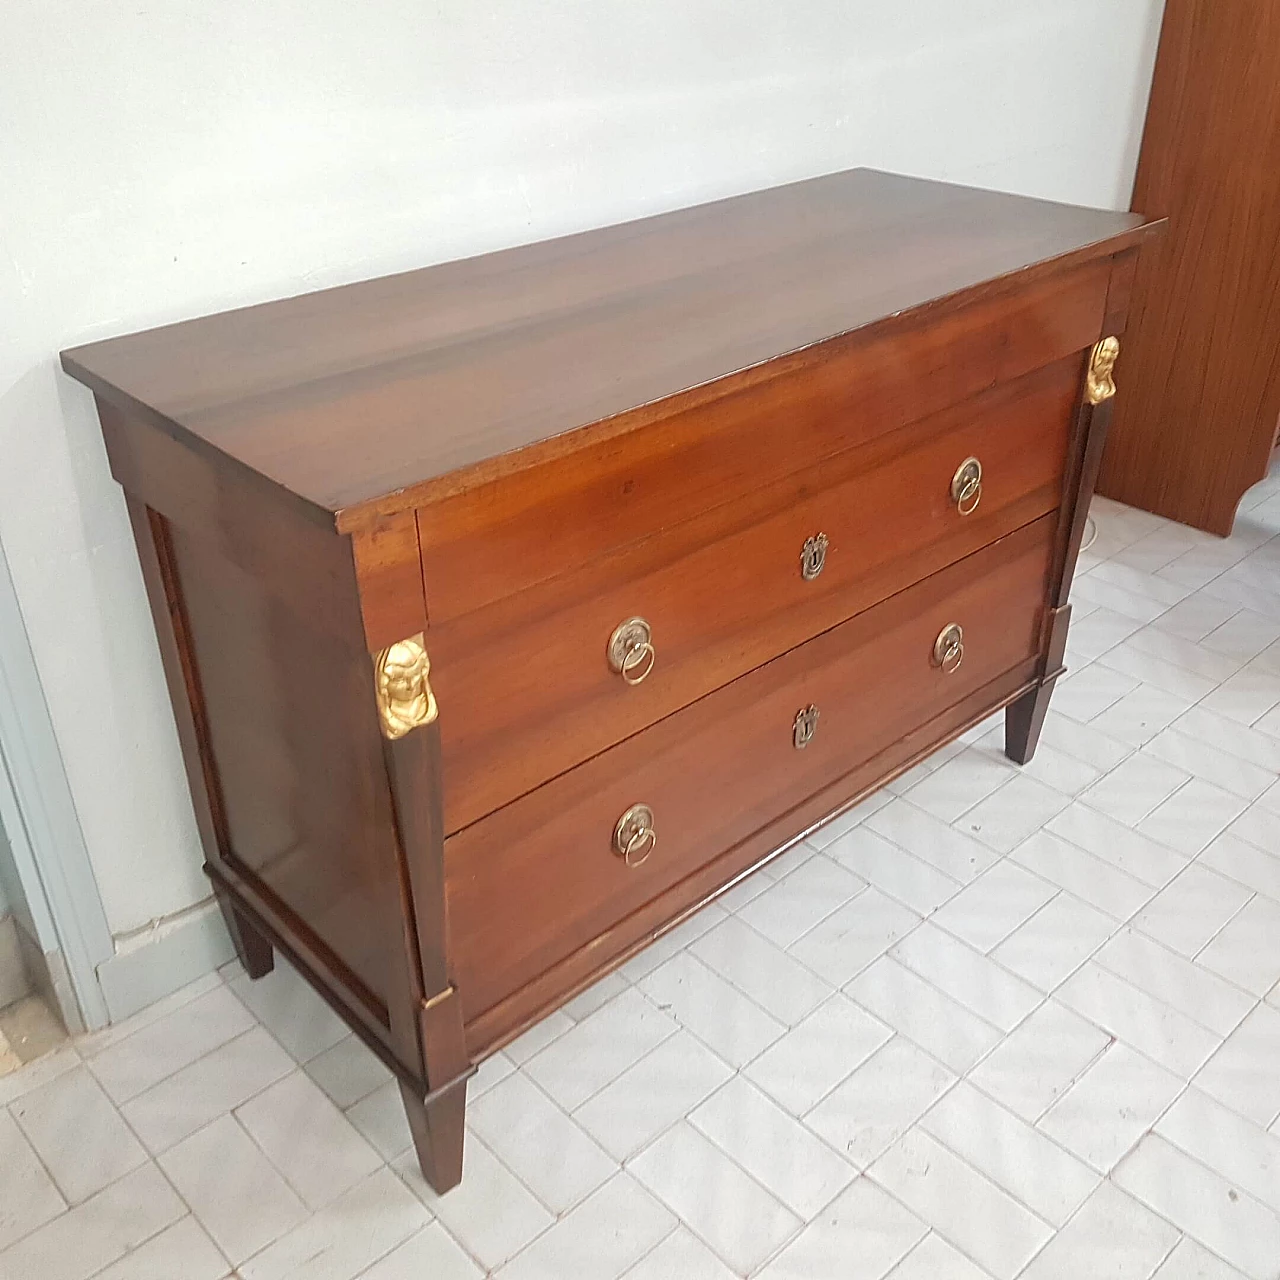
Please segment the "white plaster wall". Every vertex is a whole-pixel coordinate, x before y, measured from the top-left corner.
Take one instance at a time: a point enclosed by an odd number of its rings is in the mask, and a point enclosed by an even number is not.
[[[55,371],[60,347],[169,320],[561,233],[860,164],[1119,208],[1128,203],[1162,0],[465,0],[6,0],[0,22],[0,527],[112,930],[123,934],[206,896],[197,842],[124,506],[108,472],[89,396]]]

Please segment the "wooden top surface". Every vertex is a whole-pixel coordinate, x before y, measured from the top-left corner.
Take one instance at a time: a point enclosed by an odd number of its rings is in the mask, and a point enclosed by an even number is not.
[[[863,170],[852,170],[603,229],[224,313],[80,347],[63,353],[63,368],[108,400],[144,416],[202,452],[213,449],[274,481],[344,528],[358,522],[362,504],[387,510],[437,492],[457,491],[496,472],[488,461],[832,337],[1019,273],[1099,257],[1136,243],[1152,225],[1135,214],[1098,211]]]

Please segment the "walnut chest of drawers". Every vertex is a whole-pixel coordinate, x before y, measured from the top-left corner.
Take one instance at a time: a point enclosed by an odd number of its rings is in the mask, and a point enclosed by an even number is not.
[[[248,973],[262,976],[278,946],[398,1076],[425,1175],[441,1190],[461,1177],[465,1085],[475,1063],[796,838],[1003,706],[1010,757],[1030,757],[1065,650],[1070,582],[1107,425],[1114,365],[1139,243],[1157,227],[1135,215],[1094,211],[858,170],[469,260],[200,319],[64,352],[63,367],[95,392],[111,465],[132,512],[214,889]]]

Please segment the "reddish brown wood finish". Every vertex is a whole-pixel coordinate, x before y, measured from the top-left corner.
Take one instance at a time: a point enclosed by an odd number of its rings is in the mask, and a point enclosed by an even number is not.
[[[1095,263],[1049,277],[1010,297],[976,302],[923,326],[918,317],[841,338],[702,390],[695,405],[631,432],[419,509],[419,522],[433,621],[437,624],[601,557],[658,529],[668,529],[721,504],[739,503],[759,489],[762,476],[773,481],[827,468],[835,457],[947,408],[951,424],[960,420],[955,405],[1076,353],[1098,337],[1107,295],[1109,262]],[[812,475],[795,483],[813,487]]]
[[[698,869],[711,852],[732,846],[926,721],[1036,654],[1055,525],[1051,515],[765,665],[446,841],[446,887],[455,971],[468,1023],[608,926]],[[628,868],[610,847],[616,821],[637,801],[651,806],[658,838],[653,854],[640,866]],[[932,663],[935,637],[953,621],[965,628],[964,659],[959,671],[946,675]],[[792,744],[795,713],[812,704],[821,712],[816,735],[802,751]]]
[[[317,514],[347,512],[342,528],[354,527],[372,512],[395,511],[580,448],[652,419],[645,414],[596,433],[564,434],[914,309],[927,307],[935,314],[985,295],[1016,293],[1060,268],[1108,257],[1145,237],[1145,220],[859,169],[564,239],[197,320],[67,352],[64,366],[107,398],[163,423],[205,456],[216,449],[238,472],[269,477]]]
[[[714,505],[706,514],[495,605],[433,627],[431,647],[442,705],[469,707],[467,716],[446,717],[443,726],[446,830],[452,833],[533,787],[955,560],[1057,507],[1080,371],[1079,354],[733,502]],[[606,661],[606,642],[616,626],[631,616],[643,616],[652,627],[657,658],[643,683],[630,688]],[[962,517],[950,492],[956,469],[970,455],[983,463],[983,492],[977,511]],[[812,582],[801,575],[801,551],[806,538],[822,532],[831,539],[824,569]]]
[[[1034,688],[1036,660],[1030,659],[931,720],[917,724],[912,731],[774,820],[739,844],[709,859],[694,873],[615,924],[470,1023],[467,1028],[469,1048],[476,1057],[484,1057],[520,1034],[547,1012],[563,1003],[783,852],[810,831],[844,811],[967,730]]]
[[[1106,418],[1080,399],[1088,347],[1122,326],[1143,220],[857,171],[476,260],[179,325],[66,353],[64,367],[95,388],[112,471],[127,490],[212,882],[246,968],[260,975],[280,949],[397,1075],[424,1174],[442,1191],[461,1177],[466,1082],[473,1062],[806,829],[1005,703],[1024,755],[1029,752],[1066,644],[1066,596]],[[381,736],[373,673],[380,649],[425,632],[440,717],[392,741]],[[626,690],[604,664],[607,634],[629,613],[651,614],[659,664],[642,687]],[[614,820],[643,793],[656,807],[662,843],[650,864],[628,872],[607,849]],[[947,493],[956,465],[972,452],[986,469],[980,511],[962,519]],[[966,662],[952,677],[928,666],[934,636],[951,619],[966,626]],[[830,537],[827,566],[814,582],[799,575],[800,544],[820,530]],[[810,701],[821,709],[817,737],[802,751],[792,746],[792,719]]]
[[[1206,0],[1168,0],[1133,198],[1135,206],[1170,216],[1170,235],[1142,257],[1134,289],[1134,314],[1120,369],[1125,386],[1099,482],[1100,491],[1111,497],[1224,536],[1230,533],[1240,497],[1267,472],[1280,404],[1280,57],[1280,4],[1224,4]]]
[[[238,958],[249,977],[254,980],[264,977],[274,969],[274,953],[270,942],[254,924],[250,917],[236,906],[232,895],[223,886],[215,885],[215,896]]]
[[[224,856],[257,879],[310,926],[351,971],[350,985],[374,1017],[387,1024],[388,953],[381,927],[394,885],[395,843],[376,718],[368,693],[372,677],[359,631],[351,648],[330,640],[197,540],[175,529],[172,539],[176,571],[182,586],[193,655],[206,705],[213,709],[207,728],[210,753],[217,763],[228,841]]]

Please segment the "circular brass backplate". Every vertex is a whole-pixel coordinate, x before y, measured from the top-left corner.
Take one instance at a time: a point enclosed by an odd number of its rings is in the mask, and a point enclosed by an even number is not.
[[[615,852],[624,859],[628,867],[636,867],[642,864],[651,854],[656,843],[653,812],[647,804],[637,804],[630,807],[619,819],[615,827],[613,842]]]
[[[641,663],[646,655],[651,657],[653,653],[651,627],[647,620],[637,615],[620,623],[610,636],[607,646],[607,656],[611,669],[618,673],[628,672]]]
[[[952,623],[942,629],[935,640],[932,657],[934,665],[938,667],[945,673],[950,674],[959,668],[962,662],[964,653],[964,636],[963,629],[958,623]]]
[[[981,499],[982,489],[982,466],[977,458],[971,456],[963,461],[954,474],[950,490],[952,498],[962,516],[972,514],[977,508]]]

